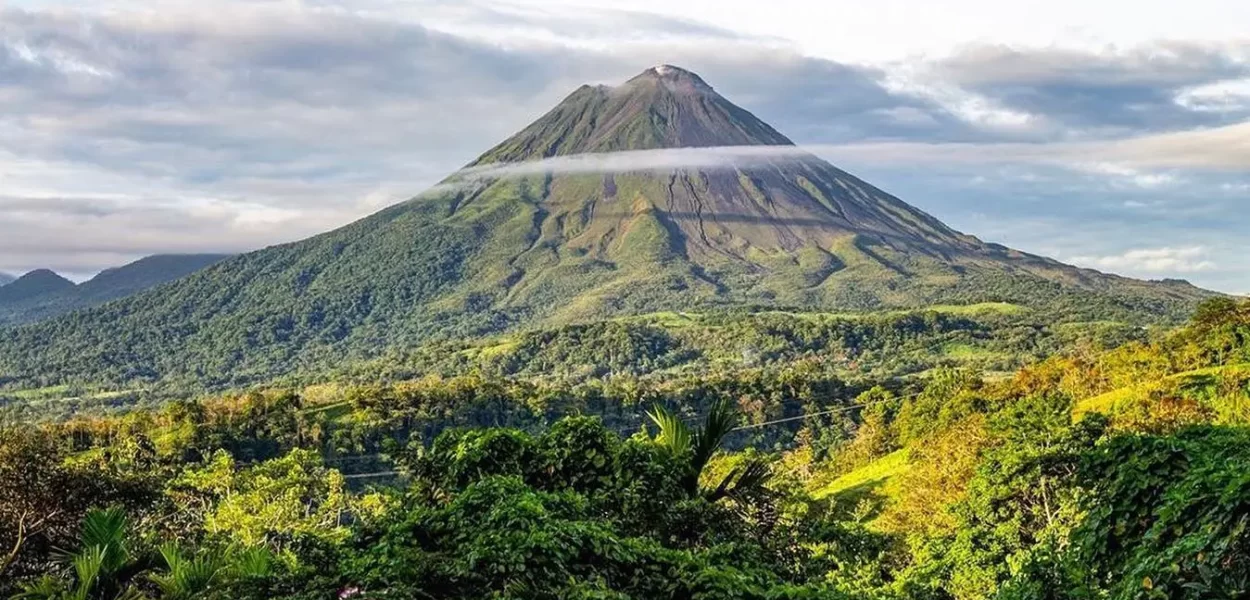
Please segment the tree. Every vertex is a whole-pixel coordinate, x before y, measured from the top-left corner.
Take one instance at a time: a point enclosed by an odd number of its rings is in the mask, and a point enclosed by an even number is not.
[[[204,467],[189,469],[170,484],[170,495],[175,504],[182,507],[192,523],[203,528],[200,534],[248,546],[264,545],[280,551],[292,538],[304,535],[341,540],[348,535],[347,524],[351,501],[344,478],[338,471],[325,467],[319,455],[307,450],[293,450],[287,456],[240,468],[228,454],[219,451]]]
[[[140,475],[133,476],[115,471],[109,464],[92,461],[67,462],[66,454],[57,440],[45,431],[35,428],[0,428],[0,582],[10,581],[45,568],[54,548],[70,545],[83,518],[93,506],[116,504],[134,507],[148,504],[155,496],[151,481]],[[0,592],[4,592],[4,584],[0,583]]]
[[[1010,403],[988,419],[988,433],[993,439],[969,484],[966,497],[955,506],[956,526],[953,541],[946,554],[952,566],[949,587],[958,599],[989,599],[1020,565],[1032,560],[1034,554],[1064,545],[1079,516],[1077,476],[1082,457],[1094,448],[1106,430],[1106,419],[1095,414],[1073,424],[1070,398],[1045,394],[1027,397]]]
[[[730,403],[722,399],[713,403],[701,428],[693,430],[682,419],[662,405],[657,405],[648,415],[659,431],[653,440],[666,449],[674,458],[685,462],[685,471],[682,478],[682,485],[689,497],[701,495],[709,501],[715,501],[727,497],[742,496],[762,488],[770,476],[770,468],[763,459],[754,459],[734,468],[714,487],[701,489],[700,482],[704,470],[728,434],[735,429],[739,415]]]
[[[72,568],[72,575],[68,580],[49,575],[23,587],[22,592],[14,596],[14,600],[125,600],[141,598],[142,594],[129,583],[142,568],[132,553],[128,536],[129,522],[122,508],[114,507],[107,509],[90,511],[83,521],[78,547],[63,558]]]

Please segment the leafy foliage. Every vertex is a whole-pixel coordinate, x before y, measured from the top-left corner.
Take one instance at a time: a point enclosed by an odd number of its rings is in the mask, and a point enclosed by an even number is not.
[[[1006,377],[942,368],[900,386],[835,386],[824,370],[801,365],[691,378],[679,388],[636,380],[574,384],[465,377],[364,388],[312,402],[286,391],[237,395],[116,416],[1,430],[0,483],[0,515],[8,524],[50,514],[49,525],[27,530],[0,584],[0,593],[43,599],[87,599],[540,598],[800,598],[1080,600],[1244,598],[1250,578],[1250,434],[1238,404],[1247,380],[1235,363],[1245,354],[1243,305],[1213,302],[1187,328],[1102,352],[1079,346]],[[1079,408],[1118,384],[1145,376],[1156,382],[1142,391],[1132,386],[1107,412]],[[610,418],[566,415],[591,408]],[[374,454],[343,455],[355,447]]]

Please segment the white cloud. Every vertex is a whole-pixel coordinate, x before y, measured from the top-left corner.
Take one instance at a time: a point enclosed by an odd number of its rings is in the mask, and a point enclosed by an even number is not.
[[[6,52],[20,60],[33,66],[40,67],[46,66],[66,76],[83,75],[100,78],[109,78],[115,76],[105,68],[90,63],[85,57],[75,56],[61,49],[38,49],[33,47],[25,41],[11,42],[0,39],[0,51]]]
[[[497,163],[477,166],[459,170],[446,181],[430,190],[435,193],[474,185],[482,181],[519,176],[555,173],[606,173],[652,171],[666,171],[676,169],[714,169],[744,167],[772,162],[813,158],[807,149],[797,146],[762,146],[734,146],[679,148],[568,155],[515,163]]]
[[[1097,269],[1149,275],[1161,275],[1191,273],[1211,270],[1216,267],[1215,263],[1208,259],[1209,250],[1202,246],[1167,247],[1136,249],[1126,251],[1120,254],[1101,256],[1074,256],[1068,260],[1072,263]]]
[[[1144,135],[1104,141],[1015,143],[948,143],[892,142],[812,146],[813,150],[824,156],[847,157],[885,164],[915,163],[960,164],[1034,163],[1127,176],[1158,169],[1193,169],[1241,173],[1250,171],[1250,121],[1233,125],[1171,133]],[[1144,178],[1143,183],[1165,184],[1166,178]]]
[[[1176,175],[1169,173],[1144,172],[1138,169],[1115,163],[1095,162],[1095,163],[1075,165],[1078,169],[1085,170],[1091,173],[1110,176],[1115,183],[1121,183],[1140,188],[1149,189],[1180,183],[1181,179]]]
[[[915,69],[910,69],[903,66],[895,66],[882,81],[887,89],[896,93],[911,95],[931,101],[968,123],[994,131],[1026,133],[1037,130],[1045,125],[1040,116],[1004,106],[992,99],[968,90]]]
[[[1250,123],[1226,129],[1180,135],[1146,136],[1109,142],[962,144],[875,143],[839,145],[741,146],[683,148],[597,153],[555,157],[521,163],[486,165],[460,170],[450,180],[458,185],[488,179],[546,173],[609,172],[750,166],[776,160],[804,159],[813,155],[840,157],[854,156],[858,159],[893,164],[913,164],[917,162],[993,164],[1040,164],[1105,176],[1143,188],[1156,188],[1181,182],[1181,178],[1172,173],[1147,171],[1152,168],[1202,168],[1237,171],[1245,170],[1250,163],[1239,162],[1243,155],[1250,161]]]
[[[920,56],[943,56],[971,42],[1029,47],[1060,47],[1092,51],[1102,51],[1167,39],[1222,41],[1240,39],[1245,35],[1244,23],[1250,22],[1250,4],[1239,0],[1192,0],[1181,3],[1162,0],[1019,0],[1011,2],[996,0],[948,0],[940,3],[911,0],[875,0],[871,2],[814,2],[810,0],[771,0],[767,3],[750,0],[633,0],[628,4],[634,9],[681,16],[740,31],[792,40],[806,54],[838,60],[880,64]],[[559,0],[569,12],[585,7],[610,8],[619,5],[619,0]],[[518,5],[551,6],[549,0],[517,0]]]
[[[1184,89],[1176,96],[1176,102],[1180,105],[1192,110],[1224,113],[1237,112],[1250,112],[1250,78],[1242,78],[1222,81],[1195,86]]]

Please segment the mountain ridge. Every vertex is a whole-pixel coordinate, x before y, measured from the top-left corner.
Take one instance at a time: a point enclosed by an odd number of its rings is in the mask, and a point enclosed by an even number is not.
[[[87,281],[77,285],[47,269],[33,271],[26,275],[39,274],[39,278],[48,282],[50,273],[60,280],[26,294],[7,294],[0,291],[0,327],[30,323],[80,309],[92,307],[142,291],[185,276],[228,257],[223,254],[165,254],[148,256],[122,266],[106,269]]]
[[[794,307],[824,310],[865,310],[998,301],[1015,302],[1049,311],[1056,320],[1103,319],[1148,322],[1176,320],[1211,293],[1182,283],[1148,282],[1104,274],[978,240],[816,157],[800,156],[753,165],[718,168],[681,167],[621,172],[544,173],[491,177],[465,186],[444,186],[327,233],[224,260],[177,282],[109,304],[13,331],[0,345],[0,381],[43,382],[102,378],[117,382],[170,380],[211,387],[244,385],[289,372],[375,356],[440,338],[480,336],[500,331],[658,311]],[[670,66],[651,68],[620,86],[583,86],[536,121],[481,155],[471,166],[623,150],[792,144],[788,138],[720,95],[695,74]]]

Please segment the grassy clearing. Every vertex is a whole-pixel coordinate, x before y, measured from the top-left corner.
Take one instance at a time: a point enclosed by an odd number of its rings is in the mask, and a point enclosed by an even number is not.
[[[1030,310],[1023,306],[1000,302],[989,302],[967,305],[935,305],[921,308],[858,312],[830,312],[808,311],[765,310],[752,313],[756,315],[766,315],[783,316],[812,321],[820,321],[840,319],[859,319],[873,317],[886,317],[928,312],[934,312],[951,315],[982,316],[995,314],[1004,315],[1017,315],[1025,313]],[[679,328],[700,325],[708,326],[702,322],[711,315],[697,312],[684,312],[662,311],[629,316],[619,317],[611,320],[618,322],[647,323],[669,328]]]
[[[866,486],[873,486],[883,483],[887,480],[907,471],[910,465],[909,460],[909,454],[907,449],[900,449],[839,477],[821,489],[814,492],[813,496],[817,498],[824,498]]]
[[[330,418],[335,419],[339,418],[351,411],[351,407],[350,403],[345,401],[335,403],[315,406],[301,411],[307,415],[326,413]]]
[[[967,343],[961,342],[951,342],[943,345],[940,352],[945,356],[956,359],[963,360],[994,359],[1003,357],[1002,353],[991,350]]]
[[[59,385],[46,387],[12,391],[4,394],[23,400],[47,399],[63,397],[70,392],[70,385]]]
[[[700,324],[705,316],[704,313],[664,311],[614,318],[613,321],[623,323],[643,323],[652,324],[671,329],[677,329]]]
[[[1213,367],[1173,374],[1162,379],[1119,389],[1079,401],[1074,408],[1074,414],[1078,417],[1093,412],[1097,412],[1109,415],[1116,413],[1119,407],[1123,402],[1135,399],[1140,394],[1163,382],[1175,382],[1189,377],[1226,374],[1245,371],[1250,371],[1250,364],[1243,363]]]
[[[1134,386],[1127,388],[1123,388],[1080,401],[1074,407],[1074,414],[1078,417],[1094,412],[1106,414],[1111,414],[1115,412],[1115,407],[1124,401],[1132,398],[1145,389],[1145,386]]]
[[[477,348],[477,357],[486,359],[507,354],[517,347],[518,342],[510,339],[505,339],[491,345]]]
[[[968,305],[935,305],[922,310],[955,315],[977,315],[992,314],[1015,315],[1024,314],[1030,310],[1026,307],[1016,304],[1001,302],[988,302]]]

